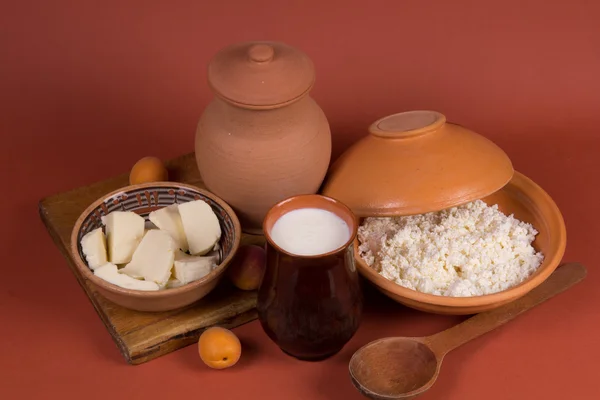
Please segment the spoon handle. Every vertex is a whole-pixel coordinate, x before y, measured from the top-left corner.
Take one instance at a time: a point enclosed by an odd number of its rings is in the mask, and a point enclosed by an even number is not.
[[[502,325],[521,314],[569,288],[584,279],[587,273],[585,267],[578,263],[569,263],[560,267],[544,282],[519,299],[490,311],[480,313],[451,328],[426,338],[427,342],[440,358],[453,349]]]

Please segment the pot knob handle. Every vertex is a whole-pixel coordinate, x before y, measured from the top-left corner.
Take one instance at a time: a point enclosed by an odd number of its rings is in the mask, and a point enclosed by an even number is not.
[[[268,62],[272,60],[274,56],[274,49],[271,45],[265,44],[255,44],[250,47],[248,51],[248,55],[251,61],[258,63],[263,63]]]

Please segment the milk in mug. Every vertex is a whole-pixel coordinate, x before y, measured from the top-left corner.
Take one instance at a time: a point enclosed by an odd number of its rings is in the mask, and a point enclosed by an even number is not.
[[[316,208],[300,208],[288,212],[281,216],[273,225],[270,232],[271,239],[275,244],[289,253],[302,256],[310,256],[324,254],[338,249],[349,241],[351,234],[350,229],[344,220],[334,213],[327,210]]]

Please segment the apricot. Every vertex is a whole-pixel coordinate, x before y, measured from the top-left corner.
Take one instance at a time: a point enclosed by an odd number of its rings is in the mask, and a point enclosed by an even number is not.
[[[215,369],[223,369],[231,367],[237,363],[241,355],[241,344],[237,336],[231,331],[225,328],[219,327],[212,327],[205,330],[199,337],[198,346],[199,355],[202,361],[209,367]]]
[[[266,267],[266,253],[263,247],[255,245],[244,245],[240,247],[228,269],[228,275],[233,284],[238,288],[242,290],[256,290],[260,286]]]
[[[148,157],[145,157],[136,162],[130,173],[129,180],[131,185],[149,182],[168,181],[168,172],[162,161],[156,157]]]

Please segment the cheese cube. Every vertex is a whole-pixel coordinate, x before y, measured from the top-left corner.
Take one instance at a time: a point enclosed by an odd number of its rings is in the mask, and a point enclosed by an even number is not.
[[[209,205],[205,202],[200,200],[179,204],[179,211],[182,221],[185,234],[187,238],[190,253],[194,255],[203,255],[210,251],[219,240],[221,236],[221,230],[217,216]]]
[[[206,257],[197,256],[193,257],[189,257],[174,261],[174,276],[182,285],[200,279],[210,273],[216,265],[218,258],[214,256]]]
[[[93,270],[107,263],[108,262],[107,258],[106,243],[105,237],[101,228],[97,228],[83,236],[81,240],[81,247],[87,261],[88,266]]]
[[[184,285],[179,281],[176,279],[169,279],[169,280],[166,285],[166,287],[167,289],[176,288]]]
[[[131,262],[118,272],[128,275],[133,278],[144,278],[145,280],[155,282],[160,286],[164,286],[170,277],[173,264],[175,251],[177,250],[175,243],[171,236],[167,232],[160,230],[154,229],[148,231],[139,244],[132,257]]]
[[[132,256],[144,234],[144,230],[145,222],[144,218],[133,212],[129,211],[114,211],[109,214],[102,217],[102,222],[106,228],[106,235],[108,246],[108,260],[114,264],[122,264],[131,261]]]
[[[175,253],[174,259],[175,261],[192,257],[194,257],[180,250],[177,250]]]
[[[173,204],[152,212],[149,215],[149,220],[160,229],[165,231],[170,234],[178,247],[184,251],[188,251],[188,245],[186,236],[183,227],[177,204]]]
[[[95,269],[93,274],[108,282],[121,287],[129,289],[137,290],[152,291],[159,290],[159,286],[154,282],[139,280],[133,278],[127,275],[119,273],[117,266],[111,263],[108,263]]]

